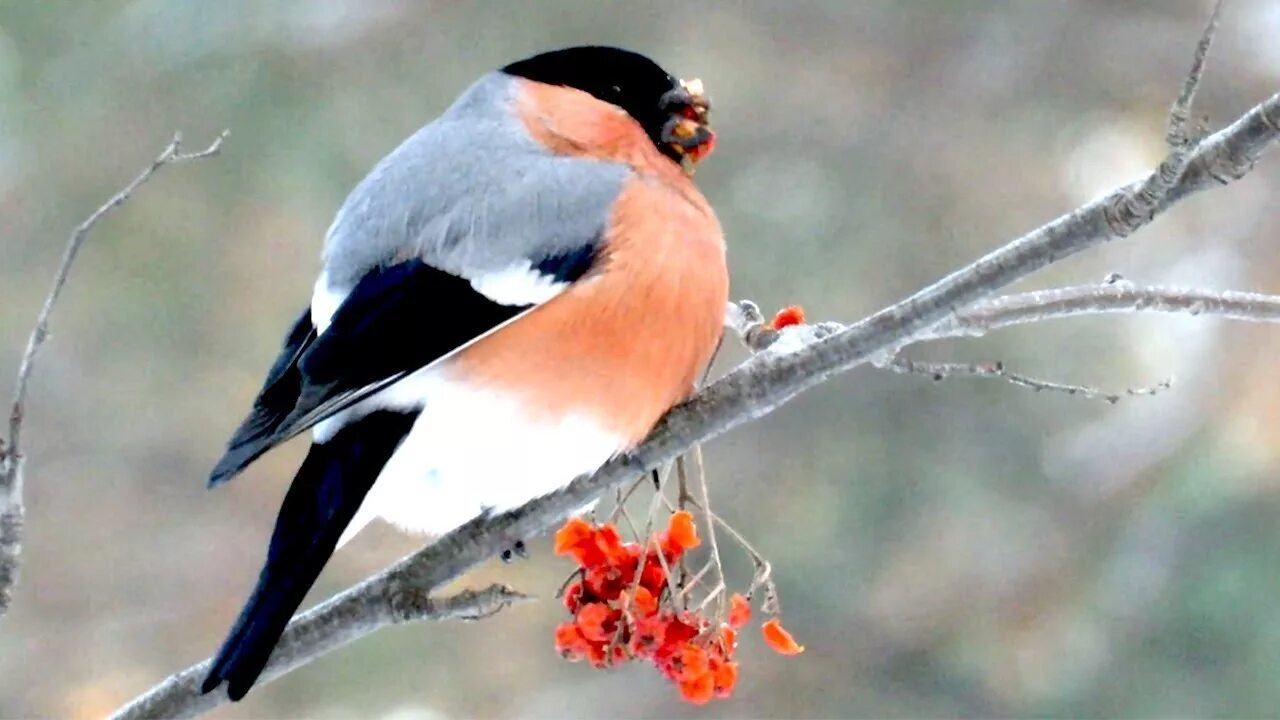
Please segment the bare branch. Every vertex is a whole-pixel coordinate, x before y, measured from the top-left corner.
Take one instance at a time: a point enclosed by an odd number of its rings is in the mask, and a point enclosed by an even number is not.
[[[1116,284],[1112,285],[1067,287],[1009,295],[974,305],[920,339],[965,335],[977,336],[991,330],[1022,324],[1084,315],[1151,312],[1211,316],[1250,322],[1280,323],[1280,296],[1234,291],[1211,291],[1200,289],[1149,287]]]
[[[676,458],[691,447],[774,410],[802,392],[876,356],[895,352],[968,306],[1058,260],[1132,232],[1189,194],[1245,175],[1263,151],[1280,139],[1280,97],[1277,93],[1228,127],[1198,142],[1175,164],[1170,157],[1149,177],[1116,190],[1037,229],[876,314],[789,353],[761,352],[667,414],[642,445],[610,461],[593,475],[579,478],[563,488],[503,514],[476,518],[373,577],[302,614],[288,626],[277,650],[292,668],[372,630],[367,617],[389,592],[410,587],[424,593],[452,580],[519,540],[547,529],[598,496]],[[225,696],[197,696],[191,683],[153,690],[147,695],[169,715],[188,715],[224,702]],[[1150,213],[1138,213],[1118,224],[1110,211],[1161,181],[1160,174],[1169,165],[1181,166],[1166,191],[1158,194]]]
[[[1013,384],[1038,392],[1042,391],[1055,392],[1092,399],[1099,399],[1111,404],[1117,404],[1123,397],[1150,396],[1171,388],[1173,379],[1166,379],[1154,385],[1127,389],[1118,393],[1110,393],[1094,387],[1043,380],[1008,370],[1003,362],[957,363],[916,361],[899,354],[885,367],[899,373],[925,375],[936,381],[958,376],[999,378]]]
[[[67,281],[71,267],[88,234],[99,221],[112,211],[124,204],[139,187],[145,183],[162,167],[166,165],[211,157],[219,153],[229,131],[222,131],[205,151],[187,154],[180,153],[181,135],[177,134],[154,161],[127,185],[108,200],[73,230],[53,280],[52,286],[38,315],[20,363],[13,398],[10,420],[8,448],[6,458],[20,457],[20,437],[26,391],[37,353],[47,338],[51,313]]]
[[[1187,128],[1194,98],[1202,78],[1205,64],[1217,28],[1221,4],[1220,0],[1216,4],[1196,48],[1191,69],[1185,79],[1181,92],[1171,107],[1165,136],[1172,152],[1161,164],[1135,191],[1116,198],[1107,210],[1106,217],[1111,230],[1117,237],[1125,237],[1149,221],[1184,174],[1197,149],[1199,131],[1193,136]]]
[[[1188,146],[1193,142],[1192,138],[1199,132],[1188,128],[1195,96],[1201,82],[1205,65],[1219,21],[1223,0],[1217,0],[1194,53],[1192,66],[1185,80],[1179,96],[1171,108],[1166,135],[1166,141],[1170,148],[1177,149]]]
[[[453,619],[472,620],[488,617],[511,605],[533,599],[504,585],[495,584],[478,591],[468,590],[447,598],[433,599],[416,590],[408,588],[394,592],[384,592],[367,598],[357,612],[321,613],[333,603],[326,603],[294,619],[290,626],[294,643],[277,647],[263,673],[262,681],[269,681],[300,666],[316,656],[332,650],[387,625],[428,620],[440,621]],[[112,715],[112,720],[134,720],[144,718],[171,718],[194,717],[226,702],[225,691],[199,695],[199,684],[210,663],[206,661],[171,676]]]
[[[17,581],[22,532],[25,510],[23,500],[23,458],[21,440],[27,390],[37,355],[47,338],[50,317],[67,281],[71,267],[88,234],[100,220],[129,200],[132,194],[163,166],[212,157],[219,153],[230,131],[222,131],[206,149],[188,154],[181,153],[181,137],[178,133],[149,166],[75,228],[70,237],[48,293],[40,310],[20,361],[9,418],[8,443],[0,442],[0,617],[6,613],[12,601],[13,590]]]

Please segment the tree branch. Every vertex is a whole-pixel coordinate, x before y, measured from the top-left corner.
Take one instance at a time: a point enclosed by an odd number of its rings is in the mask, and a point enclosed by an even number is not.
[[[468,590],[444,599],[429,598],[426,593],[415,589],[407,589],[368,596],[363,603],[347,607],[344,612],[320,613],[328,603],[296,618],[290,626],[296,637],[305,640],[290,647],[279,646],[262,674],[262,682],[267,682],[308,662],[316,656],[333,650],[387,625],[428,620],[474,620],[490,616],[511,605],[533,599],[504,585],[495,584],[478,591]],[[117,711],[111,718],[168,718],[191,717],[210,710],[225,701],[224,695],[198,695],[199,684],[209,665],[208,660],[171,676],[151,690]]]
[[[1243,321],[1273,323],[1280,322],[1280,296],[1234,291],[1211,291],[1199,289],[1131,286],[1127,284],[1068,287],[1008,295],[972,306],[920,339],[930,339],[952,336],[979,336],[988,331],[1016,325],[1084,315],[1147,312],[1213,316]]]
[[[1008,295],[976,304],[913,339],[910,344],[949,338],[983,336],[990,330],[1057,319],[1100,314],[1132,314],[1149,312],[1211,316],[1256,323],[1280,323],[1280,296],[1245,292],[1159,287],[1138,287],[1109,280],[1105,285],[1068,287]],[[903,345],[897,352],[880,354],[874,362],[875,366],[902,374],[926,375],[937,381],[958,376],[998,378],[1035,391],[1049,391],[1098,399],[1114,404],[1124,397],[1155,395],[1172,387],[1172,380],[1111,393],[1095,387],[1049,381],[1014,372],[997,361],[967,363],[918,361],[902,355]],[[746,347],[753,352],[796,352],[809,344],[847,328],[835,322],[787,327],[779,331],[771,328],[753,301],[731,302],[725,325],[736,332]]]
[[[564,488],[504,514],[478,517],[378,574],[295,618],[282,637],[272,667],[294,667],[372,630],[367,618],[389,593],[411,589],[426,593],[452,580],[519,540],[545,530],[604,492],[676,458],[691,447],[769,413],[802,392],[876,356],[890,355],[954,316],[960,310],[1062,258],[1133,232],[1186,196],[1244,176],[1264,150],[1280,138],[1280,96],[1276,94],[1216,134],[1177,150],[1152,174],[1054,220],[882,311],[789,353],[761,352],[668,414],[638,448],[612,460],[593,475],[578,478]],[[225,694],[197,696],[193,684],[169,682],[147,693],[169,715],[190,715],[226,701]],[[115,717],[122,718],[149,717],[131,705]],[[200,673],[201,665],[182,672],[182,678]],[[1143,212],[1114,212],[1117,207],[1138,208]],[[1166,190],[1151,192],[1168,177]],[[1199,75],[1188,80],[1193,90]]]
[[[161,168],[167,165],[212,157],[218,154],[229,132],[224,130],[205,150],[187,154],[181,153],[181,137],[178,133],[149,166],[75,228],[70,237],[48,294],[40,310],[20,361],[9,418],[8,443],[0,441],[0,616],[4,615],[10,606],[18,576],[25,509],[23,499],[23,457],[21,443],[26,394],[37,355],[47,338],[51,314],[67,281],[73,263],[90,231],[108,214],[128,201],[132,194]]]
[[[1140,287],[1123,283],[1103,285],[1074,286],[1013,294],[979,302],[911,339],[910,344],[957,337],[980,337],[989,331],[1012,326],[1087,315],[1143,313],[1147,312],[1210,316],[1255,323],[1280,323],[1280,295],[1155,286]],[[812,343],[845,330],[848,326],[834,322],[789,327],[779,331],[769,328],[754,303],[744,300],[733,304],[736,309],[728,324],[751,351],[795,352]],[[886,365],[895,355],[884,355]]]

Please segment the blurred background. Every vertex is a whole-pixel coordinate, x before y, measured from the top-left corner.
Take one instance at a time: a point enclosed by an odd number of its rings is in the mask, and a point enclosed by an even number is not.
[[[309,296],[322,235],[345,194],[372,164],[487,70],[556,45],[611,42],[646,52],[680,75],[702,77],[715,101],[719,149],[697,176],[728,231],[734,293],[771,309],[799,301],[814,318],[855,320],[1159,162],[1166,115],[1208,12],[1207,2],[1083,2],[505,3],[0,0],[0,377],[8,383],[69,231],[183,130],[193,151],[230,127],[222,158],[166,170],[93,233],[76,266],[33,383],[27,433],[29,514],[23,577],[14,609],[0,624],[0,716],[98,717],[216,649],[255,578],[279,501],[303,448],[298,442],[268,456],[234,484],[209,493],[203,482],[276,351],[281,334]],[[707,446],[715,506],[774,562],[787,624],[809,650],[797,659],[775,656],[748,632],[736,696],[700,709],[685,705],[655,672],[639,665],[604,673],[557,659],[551,636],[564,611],[550,599],[570,568],[537,539],[531,562],[486,566],[459,586],[503,581],[547,599],[478,623],[401,626],[354,643],[216,713],[214,717],[893,716],[1270,716],[1280,702],[1280,415],[1280,329],[1156,315],[1062,321],[917,349],[917,359],[1003,362],[1012,370],[1114,390],[1176,378],[1171,391],[1114,405],[978,379],[938,382],[862,368]],[[1280,156],[1272,155],[1241,183],[1197,196],[1133,238],[1057,264],[1021,289],[1095,281],[1117,271],[1133,281],[1279,292]],[[1280,88],[1280,6],[1271,0],[1229,1],[1196,109],[1215,129]],[[374,572],[420,543],[377,525],[330,563],[309,604]],[[729,342],[721,364],[739,363],[744,351]],[[745,586],[749,566],[730,565]]]

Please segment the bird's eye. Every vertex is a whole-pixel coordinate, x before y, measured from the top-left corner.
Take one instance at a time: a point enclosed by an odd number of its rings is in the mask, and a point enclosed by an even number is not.
[[[612,87],[611,85],[611,90],[615,93],[621,93],[621,87],[617,85],[613,85]]]

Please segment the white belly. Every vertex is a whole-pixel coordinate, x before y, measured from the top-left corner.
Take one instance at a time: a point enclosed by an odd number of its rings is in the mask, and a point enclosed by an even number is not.
[[[344,543],[375,516],[383,518],[407,530],[435,534],[447,532],[487,510],[502,512],[566,485],[579,475],[593,471],[625,447],[623,439],[602,429],[592,418],[580,415],[551,420],[533,416],[521,403],[507,396],[450,379],[446,369],[436,368],[416,374],[351,409],[357,416],[381,408],[423,407],[420,416],[377,480],[339,544]],[[318,438],[332,430],[317,427]]]

